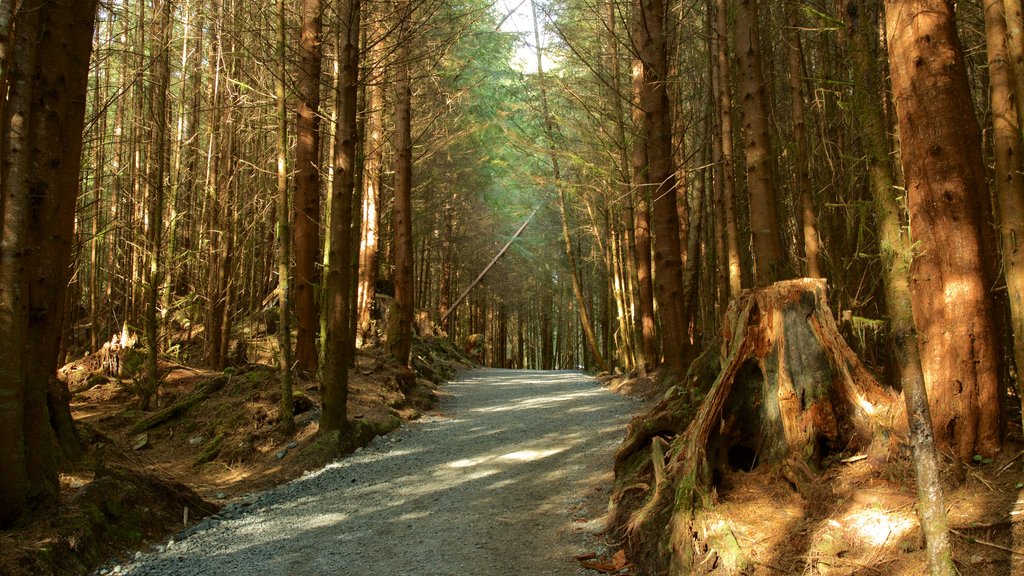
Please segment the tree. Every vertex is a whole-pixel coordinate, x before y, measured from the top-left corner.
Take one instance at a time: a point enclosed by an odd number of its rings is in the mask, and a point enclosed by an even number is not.
[[[170,76],[170,39],[172,26],[172,0],[160,0],[155,8],[157,34],[151,57],[153,74],[150,98],[150,159],[147,186],[150,192],[147,237],[148,262],[146,284],[146,306],[145,325],[147,348],[147,372],[140,394],[140,407],[144,410],[150,410],[153,395],[157,393],[161,379],[158,368],[160,321],[158,310],[158,298],[164,272],[163,253],[165,197],[166,153],[166,144],[168,133],[168,95]]]
[[[318,359],[316,344],[319,317],[316,294],[320,284],[317,264],[320,260],[321,245],[319,232],[320,224],[320,182],[319,163],[320,141],[320,79],[322,67],[321,31],[322,13],[320,0],[302,0],[301,7],[300,51],[301,57],[297,90],[299,101],[296,124],[297,143],[295,152],[296,186],[294,201],[295,303],[298,322],[297,327],[295,357],[298,367],[311,373],[317,369]]]
[[[737,54],[742,77],[741,83],[747,183],[750,200],[750,227],[752,238],[755,286],[762,287],[786,276],[785,254],[782,247],[779,221],[768,108],[765,95],[759,31],[758,0],[740,0],[736,5],[736,24],[734,30]]]
[[[392,355],[404,366],[410,362],[414,300],[412,205],[412,164],[411,109],[410,58],[409,35],[413,6],[410,0],[405,0],[399,3],[398,61],[396,67],[395,93],[394,164],[395,176],[393,218],[394,222],[393,251],[395,291],[393,316],[389,320],[388,348]]]
[[[719,124],[717,148],[720,156],[721,197],[718,202],[722,205],[722,222],[718,235],[724,238],[723,253],[720,258],[726,262],[728,281],[728,298],[735,298],[740,292],[742,285],[740,263],[739,236],[735,213],[735,175],[733,161],[733,143],[732,94],[730,68],[730,60],[728,55],[727,14],[727,0],[715,0],[715,60],[718,83],[717,93]]]
[[[281,388],[281,427],[288,434],[294,429],[294,411],[292,371],[293,357],[291,342],[290,280],[291,276],[291,237],[287,162],[288,151],[287,104],[285,81],[287,74],[287,61],[286,0],[277,0],[277,19],[278,34],[276,52],[279,68],[274,82],[277,124],[277,146],[276,169],[277,176],[276,203],[277,219],[276,226],[278,287],[278,330],[277,334]]]
[[[819,261],[819,247],[814,205],[810,187],[808,137],[805,117],[803,88],[804,78],[804,60],[799,31],[799,21],[796,4],[790,4],[787,14],[786,34],[790,96],[792,110],[793,138],[795,142],[795,193],[799,200],[805,261],[805,275],[816,279],[821,277],[821,267]]]
[[[662,342],[666,369],[670,375],[681,375],[685,369],[687,332],[686,325],[687,311],[683,284],[679,217],[677,203],[677,184],[673,157],[671,113],[667,89],[668,69],[666,38],[665,12],[662,0],[638,0],[634,5],[634,41],[637,46],[643,81],[640,87],[639,108],[643,114],[637,146],[645,146],[648,170],[645,179],[637,182],[649,188],[652,199],[652,222],[654,237],[654,286],[657,296],[664,335]]]
[[[334,153],[330,229],[330,265],[325,277],[327,318],[326,367],[322,390],[323,404],[322,431],[347,430],[348,371],[352,347],[350,321],[353,311],[353,303],[349,289],[353,273],[351,259],[351,234],[355,180],[357,140],[357,103],[359,72],[360,0],[348,0],[339,6],[340,23],[337,39],[340,64],[340,77],[337,84],[336,97],[337,126]]]
[[[1004,15],[1002,1],[986,0],[984,4],[985,15],[990,98],[992,115],[992,143],[995,160],[995,192],[1003,269],[1006,283],[1013,341],[1012,355],[1017,367],[1018,390],[1024,383],[1020,370],[1024,365],[1024,249],[1020,239],[1024,237],[1024,177],[1021,173],[1021,131],[1017,101],[1014,91],[1007,37],[1007,20]]]
[[[74,454],[76,439],[70,425],[63,385],[55,379],[70,260],[75,203],[78,192],[89,63],[97,1],[87,0],[66,5],[48,0],[24,0],[13,14],[12,36],[6,46],[3,78],[8,82],[0,122],[0,222],[4,233],[0,245],[0,338],[5,343],[0,352],[0,433],[7,444],[0,457],[0,527],[8,528],[34,507],[54,502],[58,492],[57,459],[59,441],[67,454]]]
[[[975,117],[962,49],[957,36],[953,7],[945,0],[885,1],[893,98],[898,119],[901,158],[910,211],[911,237],[915,250],[911,271],[911,290],[915,323],[920,337],[921,357],[938,447],[951,449],[960,459],[969,460],[976,454],[992,455],[1001,448],[1000,365],[999,342],[988,288],[992,285],[985,259],[988,246],[983,232],[988,196],[976,192],[986,188],[980,131]]]
[[[903,388],[911,443],[913,447],[919,498],[918,510],[928,549],[929,563],[942,573],[949,573],[952,564],[941,481],[917,333],[913,318],[910,273],[913,251],[909,236],[900,220],[904,208],[896,196],[889,144],[879,87],[879,75],[875,67],[878,56],[876,33],[881,5],[875,0],[851,0],[846,4],[847,37],[853,72],[853,115],[861,133],[874,209],[879,231],[883,285],[889,321],[890,340],[895,354],[897,373]]]

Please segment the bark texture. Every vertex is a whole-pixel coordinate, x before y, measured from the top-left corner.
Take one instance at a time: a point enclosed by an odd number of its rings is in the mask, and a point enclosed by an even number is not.
[[[332,185],[330,240],[330,265],[326,277],[327,338],[326,347],[326,368],[322,385],[323,415],[320,425],[323,431],[340,430],[347,431],[348,369],[352,352],[350,325],[353,308],[349,287],[353,273],[352,266],[351,231],[353,215],[353,198],[355,183],[357,136],[357,106],[359,67],[360,0],[347,0],[338,6],[340,13],[340,28],[338,37],[340,72],[336,96],[337,123],[334,156],[334,178]]]
[[[758,0],[741,0],[736,3],[736,24],[734,29],[737,55],[741,72],[741,84],[747,184],[750,201],[750,225],[752,240],[754,267],[754,284],[759,287],[768,285],[786,275],[786,261],[781,239],[781,230],[779,220],[768,107],[766,99],[760,48],[758,5]]]
[[[24,0],[14,15],[14,30],[6,55],[4,79],[8,81],[0,130],[0,218],[0,342],[0,432],[6,446],[0,453],[0,527],[11,526],[25,513],[57,498],[58,441],[66,456],[76,454],[78,447],[67,405],[66,388],[56,378],[70,256],[81,157],[88,71],[96,6],[95,0],[66,3],[49,0]]]
[[[643,81],[639,88],[639,108],[643,113],[637,145],[646,146],[647,176],[638,183],[649,188],[652,200],[651,219],[654,236],[654,288],[658,303],[661,322],[664,364],[668,374],[681,376],[685,368],[688,339],[686,301],[683,282],[682,247],[680,237],[680,223],[677,201],[677,183],[673,156],[671,112],[667,88],[668,74],[668,57],[666,43],[665,7],[662,0],[639,0],[635,6],[634,42],[637,47],[643,71]]]
[[[700,513],[709,507],[716,472],[751,469],[762,464],[776,464],[781,473],[809,499],[818,497],[814,480],[828,454],[844,450],[885,451],[888,445],[881,433],[897,431],[903,413],[895,395],[878,384],[842,338],[826,301],[824,280],[799,278],[744,292],[732,302],[724,318],[717,374],[691,370],[704,394],[695,409],[689,407],[699,397],[677,387],[660,404],[631,423],[616,456],[617,485],[632,491],[613,495],[613,517],[626,540],[627,555],[647,573],[689,574],[716,553],[712,542],[703,554],[694,547]],[[654,480],[643,495],[635,496],[634,485],[622,477],[644,466],[644,458],[649,458]]]
[[[898,119],[902,162],[909,204],[912,240],[916,250],[911,271],[911,287],[914,318],[920,338],[922,363],[938,447],[949,449],[966,462],[976,454],[992,455],[1001,449],[1000,362],[998,336],[993,313],[983,227],[988,208],[987,184],[982,160],[981,137],[973,107],[962,49],[958,41],[952,4],[945,0],[885,1],[893,95]]]
[[[319,315],[315,294],[320,283],[317,265],[321,260],[320,221],[320,183],[319,162],[320,140],[320,81],[322,66],[321,33],[321,0],[301,0],[301,29],[299,42],[301,59],[298,80],[299,105],[296,123],[296,188],[294,202],[294,228],[295,272],[294,292],[297,322],[295,359],[299,368],[311,372],[317,370],[318,358],[316,343]]]

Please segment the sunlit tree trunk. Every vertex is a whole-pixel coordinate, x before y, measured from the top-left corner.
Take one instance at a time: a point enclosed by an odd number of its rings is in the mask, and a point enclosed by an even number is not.
[[[1021,172],[1021,134],[1017,106],[1014,98],[1007,46],[1007,29],[1002,0],[984,0],[990,97],[992,120],[992,142],[995,158],[995,187],[1003,269],[1009,303],[1013,341],[1013,357],[1017,367],[1018,391],[1024,381],[1020,374],[1024,366],[1024,176]]]
[[[808,136],[805,118],[803,86],[803,52],[800,39],[798,9],[795,4],[790,4],[787,16],[786,38],[788,58],[788,67],[793,133],[795,144],[795,190],[799,203],[801,216],[800,221],[802,229],[805,264],[805,276],[819,279],[822,275],[819,260],[819,247],[814,205],[811,190]]]
[[[652,199],[651,213],[654,236],[654,287],[657,297],[662,327],[662,346],[665,365],[669,375],[681,375],[685,367],[687,334],[686,329],[686,302],[683,284],[679,217],[677,209],[677,184],[673,156],[671,114],[668,95],[668,64],[666,46],[665,12],[662,0],[639,0],[634,6],[634,38],[643,68],[643,82],[640,88],[639,103],[643,116],[638,140],[647,148],[648,177],[638,183],[649,187]]]
[[[736,10],[735,41],[742,78],[741,84],[744,128],[747,183],[750,201],[750,224],[752,239],[754,267],[754,282],[756,286],[766,286],[786,276],[786,263],[781,241],[781,230],[779,221],[768,108],[766,100],[760,47],[758,13],[758,0],[741,0],[735,3]]]
[[[877,29],[881,4],[878,0],[850,0],[845,5],[848,49],[853,70],[853,116],[861,135],[867,164],[869,186],[874,200],[874,210],[878,226],[883,285],[890,324],[891,341],[899,377],[904,393],[918,484],[919,502],[918,511],[926,540],[930,563],[946,574],[951,564],[944,501],[916,329],[913,318],[910,285],[910,269],[913,253],[908,232],[901,222],[900,215],[904,208],[897,196],[878,70]]]
[[[316,294],[319,283],[319,272],[317,266],[320,261],[321,246],[319,230],[320,224],[320,183],[319,162],[320,140],[320,80],[322,67],[321,30],[321,0],[302,0],[299,46],[301,61],[297,83],[299,103],[296,124],[297,143],[295,151],[296,187],[294,201],[294,242],[295,264],[294,298],[298,323],[297,328],[295,358],[298,368],[312,373],[317,369],[318,357],[316,344],[319,316]]]
[[[733,144],[732,95],[730,67],[730,59],[728,53],[727,0],[716,0],[715,16],[716,20],[715,32],[718,87],[716,94],[718,102],[719,128],[719,148],[721,160],[721,202],[723,214],[723,229],[718,232],[723,236],[728,275],[728,299],[735,298],[741,289],[741,279],[739,235],[735,211],[735,177]]]
[[[277,19],[278,33],[276,51],[278,70],[275,79],[275,90],[277,129],[276,136],[277,153],[276,162],[277,175],[276,206],[278,294],[278,320],[277,339],[279,351],[279,370],[281,387],[280,418],[282,430],[287,434],[294,430],[293,380],[292,375],[293,353],[291,345],[290,279],[291,241],[287,162],[288,151],[287,116],[287,103],[285,81],[287,74],[287,59],[286,0],[277,0]]]
[[[367,106],[368,117],[365,130],[364,152],[361,229],[359,249],[359,281],[357,293],[357,344],[364,345],[370,337],[372,330],[371,311],[374,299],[378,264],[380,185],[383,154],[383,122],[384,92],[380,81],[368,83],[367,89]],[[379,42],[373,52],[378,57],[371,57],[371,61],[379,61]]]
[[[340,64],[340,75],[335,94],[337,119],[335,145],[333,153],[334,178],[331,193],[330,265],[325,278],[327,319],[326,366],[322,387],[323,415],[320,425],[322,431],[347,430],[348,371],[352,347],[350,339],[350,320],[353,309],[349,289],[353,272],[351,258],[351,235],[353,195],[355,182],[357,139],[357,111],[360,34],[360,0],[347,0],[338,6],[339,14],[338,48]]]
[[[892,90],[898,116],[902,163],[909,203],[912,242],[916,249],[911,271],[911,289],[915,322],[921,337],[921,356],[938,447],[949,449],[966,462],[976,454],[991,455],[1001,449],[1000,357],[984,248],[983,228],[987,211],[987,185],[981,151],[981,136],[975,116],[962,50],[958,41],[952,5],[946,0],[885,1]]]
[[[148,175],[150,194],[148,210],[147,247],[148,264],[146,278],[146,304],[145,325],[147,352],[146,376],[140,395],[140,409],[150,410],[153,395],[157,394],[160,381],[158,367],[159,337],[161,316],[158,311],[158,295],[164,271],[163,254],[163,225],[166,163],[166,148],[168,120],[167,94],[169,89],[170,73],[169,61],[173,6],[170,0],[161,0],[154,10],[157,31],[155,44],[151,47],[152,73],[149,120],[152,124],[149,129],[151,150]]]
[[[1013,85],[1012,90],[1019,115],[1022,100],[1024,96],[1024,19],[1022,19],[1022,5],[1021,0],[1003,0],[1003,4],[1006,27],[1006,47],[1008,63]]]

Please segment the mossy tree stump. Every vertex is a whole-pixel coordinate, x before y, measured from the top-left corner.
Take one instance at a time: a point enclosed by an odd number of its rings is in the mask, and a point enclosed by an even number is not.
[[[688,391],[671,394],[647,416],[632,423],[617,457],[617,470],[634,469],[640,452],[650,454],[649,483],[639,483],[647,496],[634,510],[617,510],[632,560],[648,564],[649,573],[689,574],[696,563],[701,539],[707,546],[712,539],[701,528],[697,513],[708,508],[716,473],[772,465],[806,497],[814,497],[816,476],[830,454],[888,448],[890,435],[906,421],[897,395],[879,385],[842,338],[827,303],[824,279],[797,279],[743,292],[728,308],[723,324],[720,370],[702,398],[699,391],[706,386],[699,376],[690,378]],[[728,559],[716,550],[722,560],[743,566],[742,551],[733,551]],[[638,483],[616,479],[621,491],[636,490]],[[666,430],[668,424],[680,426],[675,430]],[[620,491],[612,502],[622,502]]]

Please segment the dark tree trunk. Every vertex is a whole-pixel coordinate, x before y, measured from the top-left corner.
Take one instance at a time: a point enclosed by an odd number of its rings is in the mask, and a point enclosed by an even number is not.
[[[56,499],[58,491],[56,442],[67,456],[76,456],[79,448],[68,409],[66,389],[56,376],[81,158],[89,58],[91,53],[96,0],[65,4],[44,0],[25,0],[16,12],[13,38],[6,47],[4,77],[8,84],[0,127],[0,218],[4,240],[0,247],[0,342],[0,433],[6,445],[0,452],[0,527],[8,527],[33,508]]]
[[[319,236],[320,218],[320,185],[319,162],[320,140],[320,82],[322,63],[321,37],[321,0],[302,0],[300,44],[301,63],[298,79],[299,104],[296,125],[297,140],[296,149],[296,189],[294,201],[294,234],[295,272],[294,295],[297,318],[295,361],[300,369],[310,372],[317,370],[318,358],[316,343],[319,315],[315,292],[320,283],[317,265],[320,261],[321,245]]]
[[[395,120],[394,147],[395,151],[394,222],[394,252],[395,292],[393,317],[389,319],[388,348],[392,355],[403,365],[408,364],[411,349],[414,299],[412,212],[411,198],[412,182],[411,103],[409,31],[412,5],[406,1],[399,4],[402,13],[398,40],[399,44],[395,91]]]
[[[338,82],[336,98],[337,127],[334,154],[334,178],[332,185],[330,240],[330,265],[326,277],[327,338],[326,347],[326,369],[322,386],[323,412],[320,427],[322,431],[347,430],[348,370],[352,348],[349,329],[353,306],[349,289],[353,272],[351,264],[351,234],[356,163],[358,77],[359,73],[360,0],[348,0],[339,5],[340,26],[338,41],[341,75]]]
[[[736,3],[737,12],[735,29],[736,49],[742,76],[741,86],[744,128],[747,183],[750,202],[750,223],[754,262],[754,277],[756,286],[765,286],[787,276],[785,254],[782,245],[778,212],[769,116],[764,84],[759,33],[758,0],[741,0]]]

